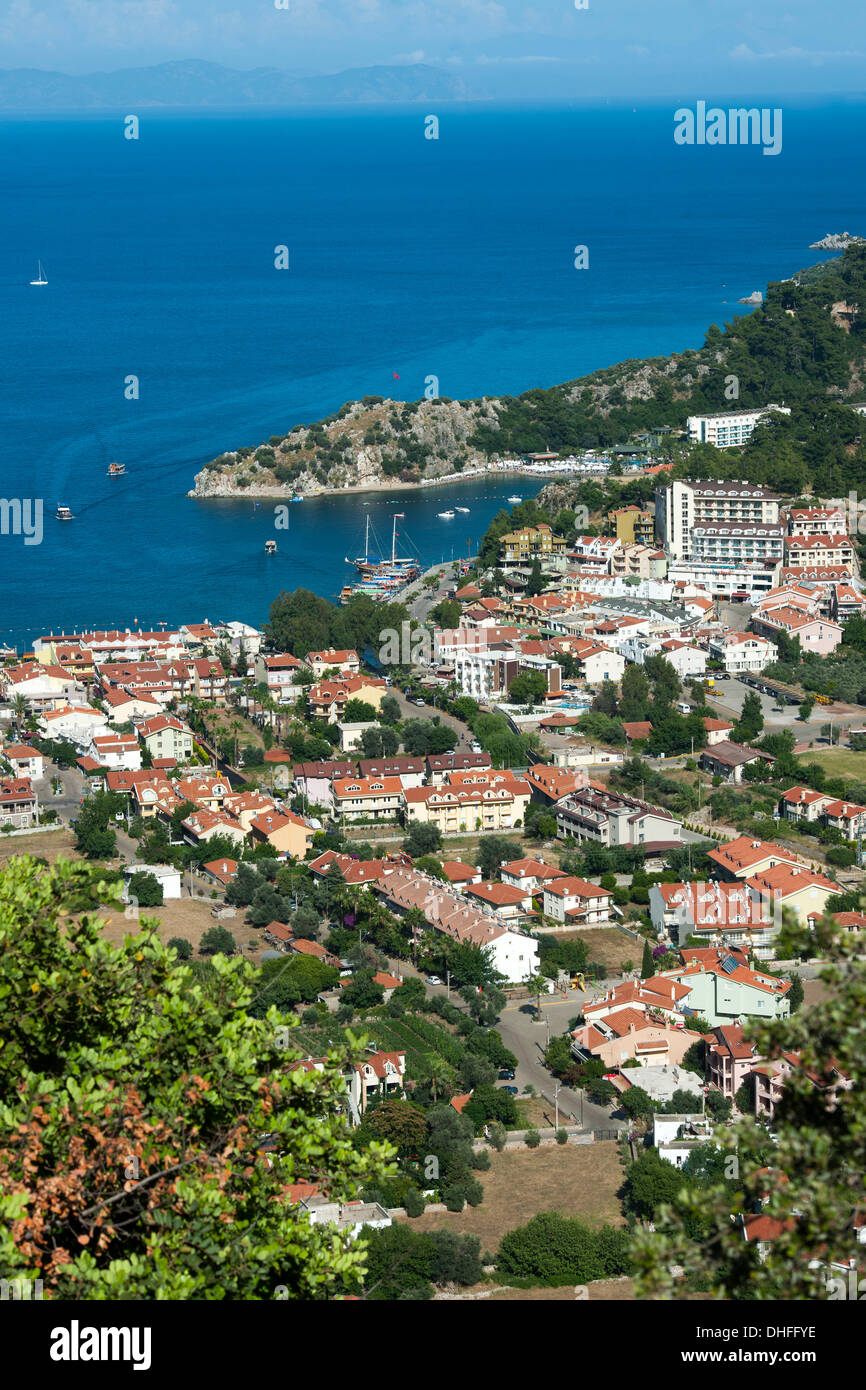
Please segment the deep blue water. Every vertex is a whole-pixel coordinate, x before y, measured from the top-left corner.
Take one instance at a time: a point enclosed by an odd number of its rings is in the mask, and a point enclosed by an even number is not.
[[[424,140],[422,110],[195,118],[143,115],[140,141],[125,141],[120,117],[0,123],[0,419],[0,496],[45,498],[45,537],[41,547],[0,536],[0,639],[18,643],[53,626],[120,625],[234,616],[260,623],[276,590],[302,583],[331,595],[350,577],[342,558],[357,549],[364,513],[361,497],[326,499],[292,507],[292,532],[278,534],[280,554],[266,563],[267,507],[189,501],[184,496],[200,463],[229,447],[258,442],[367,393],[416,400],[429,373],[438,376],[441,394],[457,398],[548,385],[623,359],[701,345],[706,324],[733,316],[737,298],[822,257],[807,245],[827,231],[866,229],[863,105],[798,110],[785,109],[783,152],[773,159],[754,148],[679,148],[672,141],[674,101],[662,110],[442,110],[439,141]],[[406,496],[406,526],[424,559],[435,560],[478,539],[507,492],[530,494],[537,486],[491,481]],[[443,524],[434,513],[462,499],[471,515]],[[104,469],[115,457],[126,462],[128,477],[109,485]],[[273,269],[274,246],[290,246],[291,270]],[[70,506],[78,519],[65,527],[52,519],[58,501]],[[574,245],[590,247],[590,269],[573,269]],[[126,375],[140,378],[140,400],[124,400]],[[29,288],[39,257],[50,285]],[[374,517],[385,517],[388,499],[372,498]]]

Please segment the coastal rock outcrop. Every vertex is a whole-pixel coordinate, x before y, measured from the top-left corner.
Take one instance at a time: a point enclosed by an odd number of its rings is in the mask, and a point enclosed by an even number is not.
[[[863,243],[865,238],[845,232],[837,234],[827,234],[820,240],[810,244],[809,249],[830,250],[845,250],[849,245]]]

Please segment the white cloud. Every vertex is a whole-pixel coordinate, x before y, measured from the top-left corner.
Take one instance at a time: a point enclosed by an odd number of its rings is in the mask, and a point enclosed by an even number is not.
[[[482,66],[521,64],[555,64],[566,62],[566,58],[546,55],[532,55],[508,56],[480,54],[475,59],[476,64]]]
[[[811,50],[796,46],[790,46],[780,50],[758,53],[744,43],[731,50],[728,57],[738,61],[758,62],[763,61],[780,61],[803,62],[818,64],[833,61],[861,59],[865,56],[863,52],[855,50]]]

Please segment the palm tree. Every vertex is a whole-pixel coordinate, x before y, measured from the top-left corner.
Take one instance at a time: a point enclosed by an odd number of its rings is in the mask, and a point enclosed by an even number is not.
[[[439,1057],[432,1057],[429,1061],[429,1081],[433,1097],[434,1104],[438,1102],[439,1087],[453,1091],[454,1079],[453,1069]]]
[[[15,720],[17,734],[20,738],[21,725],[24,718],[28,712],[29,706],[26,697],[19,693],[13,698],[13,712]]]

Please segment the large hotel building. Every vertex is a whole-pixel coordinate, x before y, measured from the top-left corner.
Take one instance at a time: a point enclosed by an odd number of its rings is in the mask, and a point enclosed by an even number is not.
[[[790,408],[769,403],[766,407],[705,415],[690,416],[687,420],[687,429],[690,440],[710,444],[720,449],[741,446],[747,442],[758,422],[773,411],[790,415]]]
[[[696,481],[678,480],[655,492],[656,539],[664,546],[670,558],[676,560],[702,559],[703,541],[708,531],[728,542],[738,540],[742,542],[743,558],[761,558],[774,559],[781,558],[780,544],[784,529],[779,520],[779,496],[762,486],[736,481]]]

